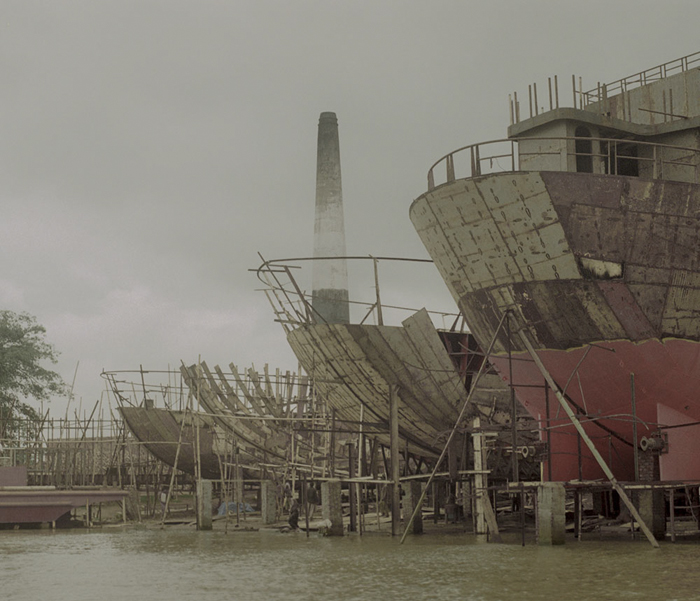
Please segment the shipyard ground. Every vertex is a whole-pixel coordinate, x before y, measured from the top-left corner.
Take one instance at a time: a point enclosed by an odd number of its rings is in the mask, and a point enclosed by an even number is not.
[[[102,513],[103,521],[92,524],[92,529],[121,529],[125,530],[154,529],[196,531],[196,520],[194,511],[185,504],[170,513],[163,524],[160,518],[143,517],[141,521],[133,520],[124,521],[118,505],[105,506]],[[589,516],[583,520],[580,536],[575,536],[573,520],[567,521],[565,544],[575,544],[580,541],[640,542],[646,545],[646,539],[636,526],[633,531],[631,523],[598,516]],[[292,536],[306,536],[304,518],[300,519],[297,531],[290,529],[286,516],[271,524],[264,524],[260,511],[249,512],[241,512],[237,517],[234,511],[228,517],[215,515],[212,521],[212,532],[231,534],[256,532],[263,533],[277,533]],[[498,523],[502,545],[537,545],[535,518],[530,511],[526,511],[524,525],[520,512],[499,512]],[[470,522],[446,523],[443,515],[436,523],[433,513],[426,511],[423,515],[423,534],[417,536],[475,536]],[[391,536],[391,518],[369,513],[365,515],[362,534],[349,531],[350,521],[347,515],[344,519],[344,536]],[[696,521],[692,518],[675,520],[673,542],[669,522],[665,538],[658,541],[669,543],[700,543],[700,530]],[[324,523],[317,509],[315,519],[309,521],[308,537],[324,537]],[[62,524],[64,528],[86,528],[84,511],[79,510]],[[49,525],[30,525],[22,525],[20,529],[39,528],[49,528]],[[492,542],[490,535],[480,535],[484,541]],[[402,520],[398,540],[405,526]]]

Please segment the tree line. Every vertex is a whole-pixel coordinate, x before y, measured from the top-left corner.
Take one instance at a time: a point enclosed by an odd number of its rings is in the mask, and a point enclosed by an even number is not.
[[[66,386],[60,375],[48,367],[57,363],[59,353],[46,339],[46,329],[27,313],[18,313],[7,310],[0,310],[0,444],[17,433],[20,420],[27,418],[34,420],[42,419],[32,402],[49,401],[52,397],[66,395]]]

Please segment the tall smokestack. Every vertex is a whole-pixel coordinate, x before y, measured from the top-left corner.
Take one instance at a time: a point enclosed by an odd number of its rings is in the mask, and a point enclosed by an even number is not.
[[[336,114],[332,112],[323,112],[320,116],[318,130],[316,195],[314,241],[314,257],[325,257],[346,256],[343,210],[338,125]],[[313,268],[312,303],[316,321],[330,323],[349,323],[348,286],[347,265],[345,259],[315,261]]]

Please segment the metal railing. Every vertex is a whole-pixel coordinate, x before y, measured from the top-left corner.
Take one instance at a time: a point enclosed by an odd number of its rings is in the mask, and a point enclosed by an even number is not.
[[[644,174],[644,179],[665,179],[690,183],[700,183],[700,149],[615,138],[571,137],[549,137],[542,138],[501,139],[462,147],[442,157],[431,166],[428,172],[428,192],[440,185],[453,182],[457,179],[466,179],[494,173],[534,170],[541,171],[576,171],[575,165],[577,157],[586,157],[599,167],[590,172],[602,174],[619,175],[620,161],[635,161],[639,172]],[[545,160],[547,156],[566,157],[568,168],[569,158],[573,159],[574,169],[533,168],[521,169],[521,164],[539,156]],[[551,150],[521,151],[520,146],[529,146],[551,144]],[[576,151],[577,142],[599,148],[597,151],[586,152]],[[436,174],[442,168],[445,178],[436,182]],[[632,148],[636,150],[636,156],[628,152]],[[684,177],[678,175],[680,169]]]
[[[409,314],[415,313],[419,308],[388,302],[381,297],[380,290],[379,263],[404,263],[433,264],[432,259],[425,259],[401,257],[367,256],[306,257],[266,260],[255,270],[258,278],[266,286],[263,290],[275,313],[276,319],[287,333],[303,324],[324,323],[323,317],[317,313],[313,306],[313,295],[305,291],[299,281],[300,277],[295,277],[292,270],[299,270],[304,263],[320,261],[349,261],[370,264],[373,273],[365,279],[363,290],[373,289],[373,298],[369,299],[349,298],[345,301],[349,306],[357,308],[360,315],[358,319],[350,321],[361,325],[367,322],[379,325],[389,325],[389,322],[399,321]],[[458,321],[462,322],[461,328],[465,327],[461,314],[450,311],[428,310],[428,313],[443,321],[444,327],[448,327],[448,322],[454,326]],[[426,282],[424,273],[421,281]],[[387,319],[387,312],[393,315]],[[397,315],[405,316],[397,319]]]
[[[585,105],[603,100],[605,95],[610,95],[617,92],[626,92],[630,89],[643,86],[665,78],[674,74],[690,70],[695,65],[700,66],[700,51],[681,58],[673,60],[632,75],[601,86],[600,84],[595,88],[589,91],[582,93],[585,99]]]
[[[605,104],[609,97],[619,94],[624,94],[630,90],[662,80],[669,76],[684,72],[700,67],[700,51],[677,59],[673,60],[607,84],[598,82],[596,87],[588,91],[584,91],[582,78],[572,75],[572,94],[573,108],[586,109],[589,105],[597,103]],[[538,96],[537,83],[528,86],[528,93],[527,100],[529,108],[529,119],[538,115],[545,109],[538,102]],[[558,77],[548,78],[549,111],[560,108]],[[511,125],[521,122],[520,102],[516,91],[509,95],[510,115],[510,121]],[[667,116],[679,117],[683,115],[672,115],[673,109],[672,90],[668,90],[669,102],[671,109]],[[625,112],[625,104],[622,103],[623,120],[630,119],[630,111]],[[665,102],[666,90],[661,92]],[[541,100],[546,103],[546,96]]]

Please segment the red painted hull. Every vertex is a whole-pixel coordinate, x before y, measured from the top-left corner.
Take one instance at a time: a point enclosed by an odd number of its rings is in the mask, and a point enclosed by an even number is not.
[[[580,417],[586,431],[618,480],[634,480],[631,374],[634,374],[638,440],[649,435],[660,426],[700,421],[700,405],[697,400],[700,389],[700,343],[677,339],[653,340],[635,343],[626,340],[601,342],[594,346],[568,350],[541,350],[537,353],[557,383],[585,414]],[[545,464],[545,478],[550,474],[553,481],[603,478],[604,474],[584,443],[579,441],[574,428],[550,389],[549,394],[549,425],[551,429],[551,465]],[[546,427],[547,411],[543,376],[527,354],[522,352],[512,355],[513,382],[519,399],[534,418]],[[684,453],[682,458],[677,454],[683,446],[687,451],[688,436],[698,434],[698,429],[683,428],[670,432],[668,455],[662,455],[661,480],[700,479],[700,453]],[[509,359],[500,353],[490,359],[505,381],[509,381]]]

